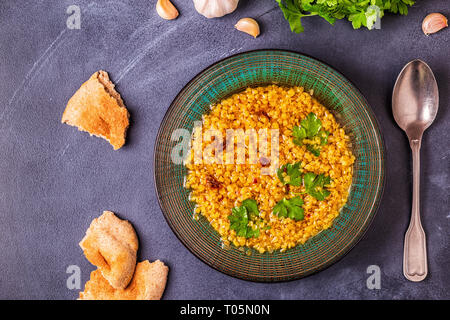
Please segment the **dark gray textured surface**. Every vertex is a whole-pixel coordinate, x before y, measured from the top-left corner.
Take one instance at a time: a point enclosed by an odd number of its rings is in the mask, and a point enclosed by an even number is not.
[[[301,35],[292,34],[274,0],[249,1],[242,0],[236,12],[221,19],[208,20],[196,13],[191,1],[174,1],[182,14],[175,22],[159,19],[154,9],[154,1],[123,0],[105,1],[63,0],[57,1],[0,1],[0,298],[74,299],[79,292],[66,289],[66,266],[74,264],[81,267],[83,284],[93,269],[77,245],[92,219],[105,210],[112,210],[133,223],[140,238],[140,259],[161,259],[171,267],[170,276],[165,295],[165,299],[299,299],[450,298],[449,250],[450,206],[449,94],[450,64],[449,29],[428,38],[421,33],[421,21],[428,12],[438,11],[450,14],[448,1],[418,1],[407,17],[387,16],[382,19],[381,30],[352,30],[349,23],[340,21],[333,27],[316,17],[304,21],[306,32]],[[231,278],[208,267],[185,249],[166,224],[157,202],[152,177],[152,152],[158,126],[172,99],[193,76],[215,61],[235,53],[260,48],[279,48],[303,52],[326,62],[342,72],[361,89],[376,113],[385,139],[387,183],[382,203],[374,222],[362,241],[342,260],[318,274],[294,282],[269,284],[253,283]],[[440,109],[435,123],[425,134],[422,151],[422,213],[424,228],[428,236],[429,276],[423,283],[409,283],[402,275],[403,236],[409,222],[411,195],[411,170],[410,153],[405,134],[395,125],[390,108],[390,96],[395,79],[402,66],[414,57],[424,59],[435,72],[440,90]],[[79,132],[74,128],[59,123],[66,102],[82,83],[99,68],[109,72],[130,111],[132,121],[126,146],[116,153],[106,141]],[[255,17],[261,23],[262,35],[255,39],[233,29],[234,23],[243,16]],[[82,8],[82,30],[66,29],[66,7],[75,3]],[[374,264],[381,267],[381,290],[368,290],[366,267]]]

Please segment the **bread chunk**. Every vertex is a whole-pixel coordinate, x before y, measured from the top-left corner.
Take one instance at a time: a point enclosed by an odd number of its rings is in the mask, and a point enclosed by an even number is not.
[[[136,264],[138,245],[138,238],[132,225],[127,221],[119,219],[113,212],[105,211],[100,217],[93,220],[87,231],[85,236],[79,244],[83,251],[86,257],[93,265],[97,266],[99,271],[114,289],[125,289],[132,279]]]
[[[85,131],[93,135],[106,139],[113,147],[115,151],[120,148],[125,144],[126,132],[129,125],[129,114],[119,93],[114,89],[115,85],[110,80],[107,72],[101,70],[94,73],[78,90],[69,100],[62,117],[62,122],[72,126],[76,126],[81,131]]]
[[[168,268],[164,263],[158,260],[152,263],[146,260],[137,264],[134,276],[127,288],[123,289],[117,289],[113,288],[98,269],[92,272],[90,280],[86,282],[84,291],[80,292],[79,299],[82,300],[159,300],[162,296],[167,282]]]

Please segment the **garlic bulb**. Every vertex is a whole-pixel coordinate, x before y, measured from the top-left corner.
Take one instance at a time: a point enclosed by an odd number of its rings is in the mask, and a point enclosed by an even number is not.
[[[212,18],[221,17],[234,11],[238,4],[239,0],[193,0],[195,8],[198,12],[207,18]]]

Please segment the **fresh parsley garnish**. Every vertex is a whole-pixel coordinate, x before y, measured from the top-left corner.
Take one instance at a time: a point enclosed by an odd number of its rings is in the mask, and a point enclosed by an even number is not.
[[[289,218],[294,220],[299,221],[304,219],[303,199],[299,196],[298,196],[288,200],[288,199],[284,198],[276,204],[273,209],[273,213],[279,217]]]
[[[302,176],[301,167],[300,169],[301,162],[298,162],[294,164],[289,164],[289,163],[284,165],[279,169],[277,171],[277,175],[279,179],[282,183],[286,185],[289,184],[295,186],[300,186],[302,183]],[[290,178],[286,181],[287,176],[288,177]],[[286,177],[282,175],[285,173]]]
[[[245,199],[239,207],[234,207],[232,210],[232,214],[228,216],[230,223],[230,229],[236,231],[237,236],[248,238],[255,238],[259,237],[260,233],[260,228],[259,226],[263,220],[260,218],[260,214],[257,203],[254,199]],[[253,223],[253,227],[248,224],[251,220]]]
[[[303,127],[294,126],[292,130],[294,144],[299,145],[303,145],[303,139],[307,138],[306,129]]]
[[[248,213],[252,215],[252,214],[258,216],[258,218],[260,214],[256,200],[252,199],[247,199],[242,202],[242,206],[246,208]]]
[[[320,145],[322,145],[322,146],[328,143],[328,138],[330,133],[329,132],[325,130],[320,130],[318,136],[319,134],[320,141]]]
[[[280,0],[276,0],[283,13],[285,19],[289,22],[291,30],[296,33],[300,33],[304,31],[304,29],[301,23],[301,18],[308,15],[303,13],[303,10],[301,9],[299,1],[291,0],[286,0],[284,1]]]
[[[317,157],[320,155],[320,149],[316,147],[315,147],[312,145],[308,144],[306,147],[307,150]]]
[[[319,16],[333,25],[336,19],[346,19],[350,21],[354,29],[358,29],[362,26],[372,29],[377,19],[383,17],[385,12],[398,13],[405,16],[408,12],[408,6],[412,6],[416,0],[276,0],[285,17],[288,21],[293,32],[299,33],[304,31],[301,21],[302,17],[313,16]]]
[[[232,209],[232,213],[228,218],[230,222],[230,229],[235,230],[238,236],[247,237],[247,231],[249,219],[248,218],[248,212],[246,208],[247,207],[242,206],[240,207],[235,207]]]
[[[307,143],[306,147],[308,151],[312,153],[316,156],[320,155],[321,148],[319,147],[328,143],[328,137],[330,133],[326,130],[322,130],[322,121],[312,112],[307,115],[307,117],[301,121],[300,126],[294,126],[292,130],[294,144],[301,146],[304,145],[304,139],[311,139],[313,140],[317,137],[319,137],[318,145]]]
[[[318,134],[322,126],[321,120],[312,112],[308,114],[306,118],[301,121],[301,125],[305,128],[307,138],[312,138]]]
[[[331,178],[322,174],[317,175],[317,174],[310,172],[303,174],[303,181],[305,188],[305,192],[312,196],[320,201],[324,200],[331,192],[324,188],[331,183]]]

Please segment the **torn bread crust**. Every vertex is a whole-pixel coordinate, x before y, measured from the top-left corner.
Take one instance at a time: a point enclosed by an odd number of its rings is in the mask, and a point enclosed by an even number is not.
[[[99,269],[105,279],[109,282],[112,287],[119,289],[124,289],[130,282],[133,276],[135,270],[138,245],[138,241],[137,236],[133,227],[128,221],[120,219],[109,211],[105,211],[100,217],[93,220],[87,231],[85,236],[79,244],[88,260]]]
[[[125,144],[126,132],[129,125],[129,114],[119,93],[114,89],[115,85],[110,81],[108,73],[104,71],[98,71],[91,76],[89,80],[82,84],[78,91],[72,96],[67,105],[62,117],[62,122],[77,127],[81,131],[87,132],[91,135],[97,136],[106,139],[116,150],[120,148]]]
[[[165,289],[169,269],[164,263],[158,260],[152,263],[147,260],[137,263],[135,273],[129,285],[124,289],[114,289],[103,276],[99,270],[96,270],[91,273],[90,280],[86,282],[84,290],[79,295],[79,300],[157,300],[161,299]]]

